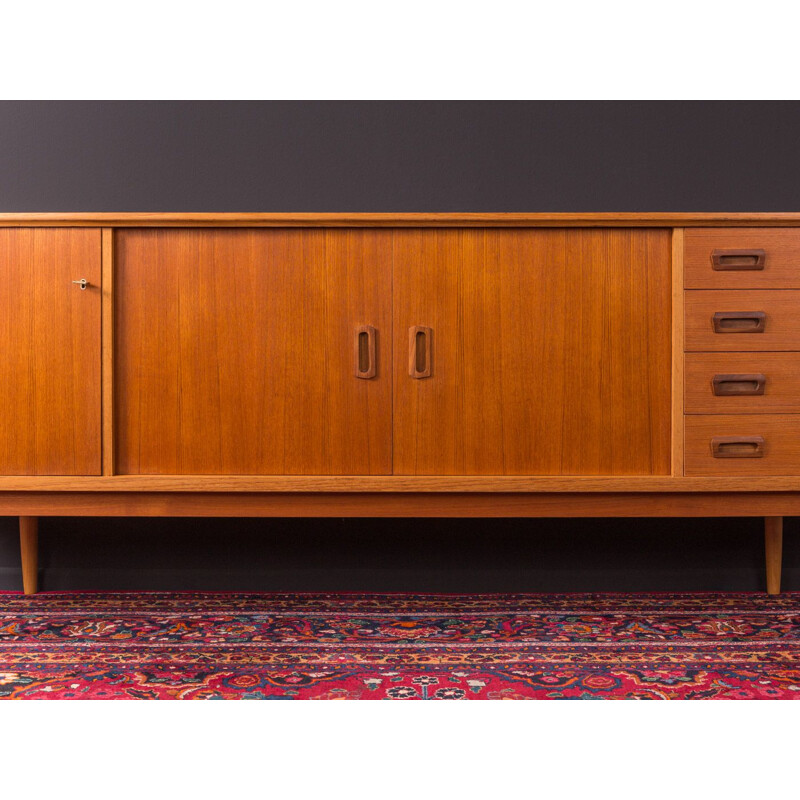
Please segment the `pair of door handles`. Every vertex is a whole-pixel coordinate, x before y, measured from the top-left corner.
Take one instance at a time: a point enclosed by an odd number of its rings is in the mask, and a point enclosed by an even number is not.
[[[409,376],[414,379],[420,379],[430,377],[432,373],[432,328],[423,326],[411,326],[409,330]],[[357,378],[366,379],[374,378],[377,374],[377,331],[373,326],[366,325],[357,327],[355,351],[356,369],[355,374]]]

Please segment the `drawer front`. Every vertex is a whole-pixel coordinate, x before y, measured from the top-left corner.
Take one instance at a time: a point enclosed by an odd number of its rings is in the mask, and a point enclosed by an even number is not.
[[[800,291],[794,290],[775,291],[751,290],[685,291],[685,351],[800,351]]]
[[[685,410],[686,414],[772,413],[800,413],[800,353],[690,353],[685,355]]]
[[[781,476],[800,475],[800,415],[733,415],[689,416],[685,417],[685,475],[690,476]]]
[[[684,241],[684,263],[685,287],[706,289],[727,288],[737,289],[752,288],[800,288],[800,229],[754,228],[728,229],[686,229]]]

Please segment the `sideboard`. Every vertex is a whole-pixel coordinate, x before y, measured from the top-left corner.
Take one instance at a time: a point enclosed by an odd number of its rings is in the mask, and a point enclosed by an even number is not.
[[[782,518],[800,513],[800,213],[373,214],[39,213],[0,215],[0,514],[19,516],[24,591],[37,590],[37,520],[42,515],[488,517],[765,517],[766,591],[780,592]]]

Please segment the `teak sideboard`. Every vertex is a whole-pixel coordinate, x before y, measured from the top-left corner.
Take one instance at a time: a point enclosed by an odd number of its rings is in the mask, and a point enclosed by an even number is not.
[[[783,516],[800,514],[800,214],[242,214],[0,214],[0,513],[19,516],[24,590],[37,589],[37,518],[42,515],[524,517],[627,516],[764,516],[768,592],[779,593]]]

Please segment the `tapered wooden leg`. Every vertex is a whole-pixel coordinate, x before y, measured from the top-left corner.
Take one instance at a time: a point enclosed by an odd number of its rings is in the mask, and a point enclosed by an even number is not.
[[[767,593],[771,595],[776,595],[780,593],[782,558],[783,517],[765,517],[765,545]]]
[[[23,581],[24,594],[35,594],[37,590],[38,566],[38,517],[21,516],[19,520],[20,532],[20,543]]]

